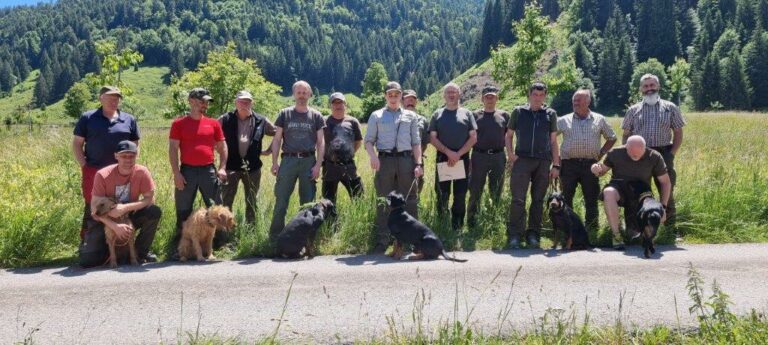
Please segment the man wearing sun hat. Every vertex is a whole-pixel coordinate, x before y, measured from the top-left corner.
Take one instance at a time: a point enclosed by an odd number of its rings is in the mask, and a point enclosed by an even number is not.
[[[190,107],[189,113],[174,120],[171,126],[169,137],[169,158],[175,186],[176,234],[171,243],[171,249],[175,252],[181,233],[183,223],[193,211],[194,202],[199,189],[206,207],[222,203],[219,185],[227,179],[226,166],[228,151],[221,125],[218,121],[207,116],[206,112],[209,104],[213,99],[205,88],[194,88],[189,92],[188,99]],[[214,150],[219,154],[219,165],[217,169],[214,164]]]
[[[262,162],[260,157],[270,151],[264,151],[262,141],[265,136],[275,136],[275,127],[266,117],[253,111],[252,106],[253,96],[248,90],[242,90],[237,93],[235,99],[235,109],[222,115],[218,120],[220,122],[228,149],[228,155],[226,164],[227,182],[222,189],[223,204],[231,209],[241,180],[243,182],[246,206],[245,214],[247,223],[253,223],[255,219],[255,213],[260,185]]]
[[[138,145],[140,136],[138,125],[134,116],[119,109],[123,96],[120,89],[114,86],[105,86],[100,89],[99,96],[100,108],[83,113],[75,125],[72,146],[73,155],[81,170],[81,188],[85,206],[82,221],[80,235],[82,239],[91,217],[90,203],[94,176],[98,170],[106,166],[116,163],[114,153],[118,143],[124,140],[129,140]]]

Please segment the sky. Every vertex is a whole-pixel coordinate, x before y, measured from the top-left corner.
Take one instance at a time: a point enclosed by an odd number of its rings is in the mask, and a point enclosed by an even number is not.
[[[42,2],[49,3],[57,1],[55,0],[0,0],[0,8],[4,8],[9,7],[21,5],[35,5],[39,3],[44,3]]]

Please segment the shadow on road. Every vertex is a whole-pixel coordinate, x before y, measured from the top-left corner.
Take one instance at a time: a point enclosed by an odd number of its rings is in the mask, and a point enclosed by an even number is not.
[[[354,256],[342,257],[335,259],[337,261],[350,266],[370,265],[389,264],[393,264],[401,262],[385,255],[380,254],[378,255],[358,255]],[[408,262],[407,260],[403,260],[403,262]]]
[[[655,247],[656,251],[655,254],[651,254],[650,258],[647,260],[659,260],[664,256],[664,252],[681,251],[685,251],[686,249],[679,247],[675,245],[656,245]],[[626,256],[635,257],[642,259],[645,259],[644,255],[644,251],[642,246],[627,246],[626,250],[622,253]]]

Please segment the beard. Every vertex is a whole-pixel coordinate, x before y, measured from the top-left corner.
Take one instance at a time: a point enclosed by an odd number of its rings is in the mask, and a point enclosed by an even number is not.
[[[657,104],[660,99],[658,92],[649,92],[643,96],[643,102],[648,105],[653,106]]]

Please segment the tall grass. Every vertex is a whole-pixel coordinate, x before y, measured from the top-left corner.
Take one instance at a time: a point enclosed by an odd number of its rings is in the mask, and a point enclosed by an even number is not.
[[[678,175],[678,224],[686,235],[685,241],[696,243],[768,242],[768,156],[764,152],[768,142],[763,132],[768,126],[768,116],[761,114],[689,114],[684,144],[676,160]],[[60,261],[73,262],[76,255],[82,208],[80,193],[80,173],[70,153],[71,127],[43,128],[29,134],[26,128],[15,127],[11,130],[0,130],[0,194],[0,266],[9,267],[41,265]],[[322,228],[318,238],[319,254],[351,254],[368,252],[373,243],[376,198],[367,154],[360,152],[355,157],[366,190],[360,199],[351,200],[342,187],[339,192],[337,221]],[[163,210],[163,217],[153,247],[154,253],[163,254],[172,236],[175,222],[172,178],[167,157],[167,130],[146,128],[142,131],[141,152],[137,162],[148,167],[155,178],[157,203]],[[269,172],[270,160],[266,157],[263,171],[255,225],[244,225],[244,198],[240,192],[234,206],[238,224],[233,248],[217,254],[223,257],[245,257],[270,253],[267,235],[275,200],[273,190],[275,179]],[[486,196],[481,207],[476,228],[466,229],[461,236],[464,250],[499,249],[504,247],[506,216],[511,201],[506,180],[502,201],[495,204]],[[434,148],[430,147],[426,161],[426,185],[420,199],[420,217],[452,248],[459,235],[450,229],[449,219],[437,215],[434,193]],[[605,219],[601,216],[602,229],[592,237],[599,245],[609,239]],[[299,210],[298,198],[294,192],[288,211],[289,218]],[[672,231],[663,228],[659,238],[660,243],[672,243]],[[583,212],[579,191],[575,203],[576,212]],[[551,234],[545,221],[545,247]],[[611,119],[612,124],[617,130],[621,119]]]

